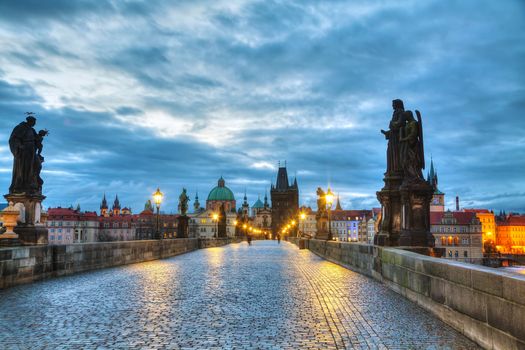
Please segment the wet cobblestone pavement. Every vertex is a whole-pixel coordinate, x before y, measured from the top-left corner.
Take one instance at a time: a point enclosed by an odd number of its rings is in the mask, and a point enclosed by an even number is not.
[[[201,250],[169,259],[85,273],[12,288],[0,292],[0,349],[53,349],[136,348],[159,349],[477,349],[476,345],[425,311],[373,280],[326,261],[305,250],[300,251],[292,244],[270,241],[257,241],[250,247],[245,243]]]

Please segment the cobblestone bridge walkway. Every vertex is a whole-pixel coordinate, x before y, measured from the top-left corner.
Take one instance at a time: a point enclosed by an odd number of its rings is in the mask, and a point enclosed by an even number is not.
[[[412,303],[370,279],[323,260],[308,251],[300,251],[289,243],[278,244],[274,241],[257,241],[250,247],[244,243],[202,250],[164,260],[131,265],[45,281],[0,291],[0,349],[114,348],[227,349],[476,349],[475,344]]]

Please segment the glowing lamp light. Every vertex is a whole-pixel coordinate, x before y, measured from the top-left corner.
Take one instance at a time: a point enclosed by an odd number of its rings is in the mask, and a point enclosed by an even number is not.
[[[331,207],[333,203],[334,199],[334,195],[331,190],[330,188],[329,188],[325,196],[326,203]]]
[[[216,213],[215,212],[212,216],[213,220],[217,221],[219,219],[219,215]]]
[[[233,225],[236,226],[237,226],[238,223],[237,220],[234,220]]]
[[[247,225],[245,224],[243,224],[243,229],[246,229],[247,227]]]
[[[296,221],[294,220],[292,220],[291,224],[293,227],[296,223]]]
[[[164,194],[161,192],[159,188],[157,188],[157,190],[153,195],[154,202],[158,208],[159,207],[162,202]]]
[[[305,220],[306,218],[306,214],[303,212],[300,213],[300,218],[301,220]]]

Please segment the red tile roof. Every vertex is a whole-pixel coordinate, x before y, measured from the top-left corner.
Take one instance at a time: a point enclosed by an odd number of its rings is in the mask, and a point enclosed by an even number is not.
[[[491,212],[487,209],[477,209],[471,208],[473,209],[463,209],[464,212],[477,213],[489,213]]]
[[[338,210],[336,211],[332,211],[331,214],[331,220],[335,221],[339,221],[356,220],[356,216],[360,221],[363,217],[371,217],[371,211],[369,210]]]
[[[473,219],[476,217],[475,212],[453,211],[455,212],[450,212],[456,220],[456,225],[467,225],[471,224]],[[430,212],[430,225],[440,225],[443,218],[447,212]]]

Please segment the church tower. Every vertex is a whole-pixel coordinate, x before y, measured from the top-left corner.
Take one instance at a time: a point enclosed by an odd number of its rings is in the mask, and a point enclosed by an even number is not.
[[[197,192],[195,197],[194,204],[194,213],[199,213],[201,208],[200,209],[200,204],[198,194],[198,192]]]
[[[279,162],[277,178],[275,185],[272,184],[270,193],[272,205],[272,231],[274,235],[279,233],[286,224],[297,216],[299,208],[299,191],[296,177],[293,183],[294,184],[290,185],[287,172],[286,163],[283,168]]]
[[[104,194],[103,199],[100,206],[100,211],[101,216],[107,217],[108,215],[108,206],[106,196],[104,192]]]
[[[242,203],[242,214],[243,220],[248,220],[249,216],[249,212],[250,208],[249,204],[247,200],[247,195],[245,190],[243,205]]]
[[[430,205],[430,212],[445,212],[445,199],[444,201],[445,194],[438,189],[438,178],[437,173],[434,168],[433,161],[431,157],[431,164],[429,173],[427,175],[427,181],[432,187],[434,191],[432,199]]]
[[[120,204],[118,197],[118,195],[116,195],[112,209],[112,212],[113,216],[119,216],[120,214],[121,207]]]

